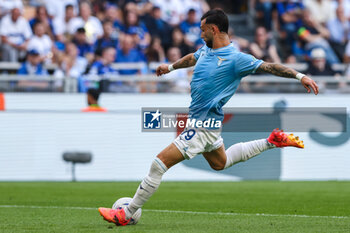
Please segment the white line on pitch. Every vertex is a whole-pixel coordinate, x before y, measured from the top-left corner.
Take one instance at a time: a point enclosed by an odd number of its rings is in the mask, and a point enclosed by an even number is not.
[[[143,209],[141,211],[150,212],[171,213],[175,213],[201,215],[216,215],[237,216],[255,216],[276,217],[289,217],[310,218],[323,218],[344,219],[349,219],[350,217],[350,216],[322,216],[304,215],[300,215],[280,214],[276,214],[254,213],[242,213],[220,212],[204,212],[190,211],[168,210]],[[87,207],[80,207],[58,206],[36,206],[16,205],[0,205],[0,208],[22,208],[43,209],[62,209],[83,210],[97,210],[97,208]]]

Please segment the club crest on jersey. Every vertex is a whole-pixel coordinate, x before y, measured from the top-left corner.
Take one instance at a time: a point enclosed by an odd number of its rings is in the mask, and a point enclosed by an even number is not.
[[[220,66],[221,65],[223,61],[228,60],[223,58],[222,58],[218,56],[216,57],[219,59],[217,65]]]

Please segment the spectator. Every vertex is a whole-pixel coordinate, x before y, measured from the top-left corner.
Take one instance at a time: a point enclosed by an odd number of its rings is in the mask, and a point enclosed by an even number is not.
[[[70,34],[74,34],[78,28],[84,27],[85,31],[86,31],[87,41],[91,44],[95,43],[97,39],[103,35],[103,29],[101,23],[98,18],[95,17],[91,15],[91,8],[88,2],[81,2],[80,5],[79,9],[80,13],[79,17],[75,17],[71,19],[68,26]]]
[[[104,33],[102,37],[96,41],[95,45],[94,46],[94,50],[96,55],[101,56],[102,50],[107,47],[112,47],[117,48],[118,44],[118,39],[113,36],[116,34],[113,34],[113,24],[112,22],[107,20],[103,24],[103,29]]]
[[[286,1],[278,1],[276,4],[277,9],[279,17],[281,32],[285,33],[286,34],[281,36],[285,39],[287,44],[286,53],[291,53],[296,38],[294,36],[297,31],[301,26],[302,25],[302,21],[301,19],[304,8],[302,1],[298,1],[288,0]]]
[[[188,1],[183,1],[182,3],[184,6],[185,12],[186,12],[191,9],[194,9],[196,12],[196,21],[200,21],[201,16],[206,12],[210,10],[210,8],[207,2],[208,1],[202,0],[192,0]]]
[[[123,72],[115,70],[112,66],[113,61],[114,63],[115,57],[118,57],[115,48],[108,47],[103,50],[101,59],[95,62],[92,66],[90,70],[90,75],[102,75],[106,78],[107,78],[111,75],[115,76]],[[136,88],[135,87],[132,83],[128,82],[117,81],[117,82],[110,81],[107,79],[102,79],[99,84],[100,90],[104,92],[136,92]]]
[[[255,40],[250,46],[250,50],[252,55],[256,57],[257,59],[261,59],[269,62],[280,63],[281,63],[281,60],[277,52],[276,46],[268,39],[268,35],[265,28],[263,27],[258,27],[256,30],[255,36]]]
[[[162,47],[160,38],[156,37],[153,37],[150,46],[147,48],[146,53],[146,57],[148,62],[165,62],[165,55],[163,47]]]
[[[114,69],[111,65],[114,61],[116,56],[116,49],[112,47],[108,47],[108,48],[103,49],[101,58],[93,63],[90,69],[89,75],[99,75],[118,74],[118,71]]]
[[[22,75],[46,75],[47,73],[48,72],[44,69],[41,61],[40,54],[37,50],[33,49],[27,52],[27,58],[25,62],[23,62],[21,67],[17,72],[17,74]]]
[[[53,23],[51,19],[50,19],[45,6],[38,6],[36,9],[36,14],[34,18],[29,21],[29,23],[32,29],[32,30],[34,34],[34,25],[35,25],[39,22],[41,23],[44,28],[44,30],[50,37],[53,41],[55,38],[55,33]]]
[[[20,8],[14,8],[11,10],[11,14],[4,16],[1,22],[0,27],[0,31],[2,46],[2,60],[4,61],[17,62],[19,58],[24,56],[27,45],[29,39],[32,35],[32,31],[28,22],[25,18],[21,16]]]
[[[333,70],[333,69],[330,64],[326,61],[326,55],[325,51],[321,48],[316,48],[311,51],[311,63],[310,63],[306,72],[307,75],[316,76],[329,76],[334,77],[339,80],[339,78],[340,74]],[[326,82],[320,81],[319,80],[319,85],[320,89],[331,89],[329,88],[335,85],[333,84],[326,84]],[[339,88],[344,88],[346,87],[346,83],[340,82],[336,85],[337,90]]]
[[[35,50],[30,50],[27,54],[27,58],[25,62],[21,64],[23,65],[21,67],[17,72],[17,74],[22,75],[47,75],[47,71],[43,68],[40,57],[39,52]],[[47,81],[22,80],[21,80],[19,82],[18,80],[16,87],[20,90],[25,90],[29,91],[38,90],[47,90],[49,87],[49,82]]]
[[[166,74],[163,78],[172,82],[168,83],[161,82],[158,87],[159,92],[169,92],[186,93],[190,92],[190,82],[189,78],[188,69],[177,69],[170,73]],[[168,62],[171,64],[175,62],[181,58],[181,53],[180,49],[175,47],[170,47],[167,53]]]
[[[34,34],[28,43],[28,50],[35,50],[39,52],[41,61],[45,61],[43,60],[49,61],[52,57],[52,42],[49,36],[45,34],[45,31],[44,24],[40,22],[37,22],[34,26]]]
[[[123,20],[121,11],[117,6],[113,5],[109,5],[106,9],[105,14],[105,21],[111,21],[113,24],[113,30],[112,37],[118,39],[123,33],[123,24],[120,22]]]
[[[183,1],[179,0],[166,0],[168,1],[160,0],[150,0],[150,1],[154,6],[158,6],[162,11],[162,19],[167,22],[173,27],[178,26],[180,22],[184,20],[184,16],[185,12],[184,11],[188,9],[184,9]]]
[[[327,22],[327,27],[330,33],[330,44],[336,53],[339,59],[342,60],[344,55],[344,51],[346,46],[346,42],[350,39],[350,24],[348,20],[346,19],[342,5],[340,5],[336,10],[336,18]]]
[[[161,18],[161,11],[159,7],[155,6],[154,6],[150,14],[146,14],[142,19],[144,22],[149,32],[152,37],[158,37],[161,39],[162,45],[164,48],[168,48],[170,46],[171,42],[171,37],[169,37],[169,36],[171,32],[171,28],[169,24],[163,20]]]
[[[195,47],[196,42],[201,39],[200,21],[197,21],[196,18],[196,12],[194,9],[190,9],[187,14],[187,19],[180,24],[180,27],[182,31],[185,36],[185,43],[191,47]]]
[[[107,4],[108,4],[106,0],[89,0],[90,6],[91,4],[91,8],[93,11],[93,15],[98,18],[101,22],[104,22],[105,20],[105,12]]]
[[[108,47],[104,49],[103,49],[101,58],[94,62],[91,67],[89,73],[90,76],[99,75],[100,77],[103,76],[99,83],[99,87],[100,91],[106,92],[111,91],[111,84],[108,79],[107,79],[109,75],[114,75],[114,76],[119,74],[118,70],[117,70],[112,67],[112,63],[113,63],[116,56],[116,49],[112,47]],[[80,84],[80,86],[91,86],[91,83],[87,84],[86,83],[84,84]],[[122,86],[122,82],[117,82],[113,84],[115,84],[118,86]],[[95,85],[93,86],[96,86],[96,82]],[[82,90],[81,87],[80,90]]]
[[[78,55],[82,57],[85,57],[88,61],[90,64],[94,59],[93,46],[87,42],[87,38],[85,33],[85,29],[83,28],[78,28],[76,32],[72,41],[77,47],[78,49]]]
[[[347,19],[350,19],[350,0],[339,0],[335,1],[332,1],[332,10],[335,12],[338,7],[341,6],[342,6],[344,10],[344,14]]]
[[[140,22],[138,15],[133,11],[127,11],[125,15],[125,21],[124,19],[125,26],[124,31],[125,33],[133,36],[137,46],[140,46],[141,50],[147,48],[150,43],[151,39],[149,32],[144,23]]]
[[[129,11],[132,11],[138,14],[138,7],[135,1],[133,0],[127,0],[122,4],[123,14],[124,14]]]
[[[123,20],[123,16],[122,12],[118,7],[117,5],[112,4],[108,4],[106,7],[105,12],[105,16],[104,20],[108,20],[113,22],[114,23],[116,21],[121,22]]]
[[[188,46],[184,41],[184,36],[180,28],[179,27],[175,27],[172,32],[172,42],[171,47],[177,47],[179,48],[181,52],[181,56],[183,56],[187,55],[187,54],[195,51],[195,48],[193,47]]]
[[[312,18],[319,23],[323,25],[325,25],[327,22],[328,21],[334,18],[335,14],[335,13],[332,6],[332,1],[330,0],[306,0],[305,2],[305,6],[310,12]]]
[[[75,16],[78,12],[78,4],[79,0],[42,0],[40,1],[44,1],[49,15],[54,21],[63,22],[66,15],[66,8],[69,4],[70,5],[73,7],[73,13]]]
[[[125,35],[121,41],[120,42],[120,47],[117,52],[118,56],[117,56],[115,61],[121,63],[130,63],[130,62],[134,63],[141,62],[145,62],[145,56],[139,50],[135,48],[135,43],[132,36],[130,35]],[[126,70],[120,70],[120,74],[125,75],[129,75],[134,74],[141,73],[140,70],[136,69],[128,69]]]
[[[98,104],[98,100],[100,95],[101,94],[99,90],[93,88],[89,88],[87,92],[87,99],[88,107],[83,109],[82,108],[82,112],[107,112],[107,109],[106,109],[102,107]]]
[[[65,51],[59,61],[59,67],[55,72],[55,76],[60,78],[67,77],[78,78],[82,76],[85,72],[88,64],[87,59],[78,55],[78,50],[74,43],[70,42],[67,42],[65,46]]]
[[[1,18],[9,13],[10,13],[13,8],[18,8],[21,12],[23,9],[23,5],[22,0],[1,0],[0,3],[0,18]]]
[[[298,31],[298,35],[300,39],[304,46],[302,47],[308,51],[310,51],[315,48],[319,47],[323,49],[326,53],[327,55],[327,61],[332,64],[335,63],[339,63],[339,60],[335,53],[330,46],[328,41],[326,40],[328,39],[330,35],[328,30],[316,21],[314,21],[311,17],[310,13],[308,10],[304,10],[302,20],[303,18],[303,25]]]
[[[59,17],[55,17],[53,22],[54,24],[55,32],[57,36],[57,40],[63,42],[64,42],[68,39],[69,33],[68,26],[71,19],[75,17],[74,9],[73,5],[69,4],[65,6],[65,13],[63,19],[62,19]]]
[[[310,63],[306,72],[307,75],[316,76],[333,76],[336,74],[337,74],[326,60],[326,55],[325,51],[321,48],[316,48],[311,51],[311,63]]]

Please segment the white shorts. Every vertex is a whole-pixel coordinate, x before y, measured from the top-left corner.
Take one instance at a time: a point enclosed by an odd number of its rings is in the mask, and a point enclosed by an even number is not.
[[[184,130],[174,141],[174,145],[178,148],[183,155],[185,159],[191,159],[197,155],[206,152],[210,152],[219,148],[223,145],[223,140],[221,136],[221,132],[216,130],[207,130],[202,128],[200,129],[189,128]]]

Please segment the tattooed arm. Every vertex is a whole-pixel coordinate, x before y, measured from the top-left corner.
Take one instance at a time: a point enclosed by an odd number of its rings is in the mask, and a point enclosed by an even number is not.
[[[183,57],[177,61],[173,64],[172,65],[173,69],[177,69],[190,67],[195,65],[197,61],[195,57],[194,58],[194,53],[191,53]],[[169,70],[169,65],[165,64],[163,64],[159,66],[156,71],[157,76],[159,76],[170,72],[172,70]]]
[[[271,63],[263,62],[256,71],[268,73],[278,76],[289,78],[294,78],[295,80],[296,75],[298,72],[293,69],[287,67],[283,65],[275,63]]]
[[[286,78],[291,78],[296,79],[296,75],[299,73],[293,69],[280,64],[274,63],[263,62],[259,67],[257,70],[259,72],[263,72]],[[315,81],[308,77],[309,76],[304,75],[301,80],[300,80],[302,84],[307,90],[310,94],[311,90],[311,88],[316,95],[318,94],[318,87]]]

